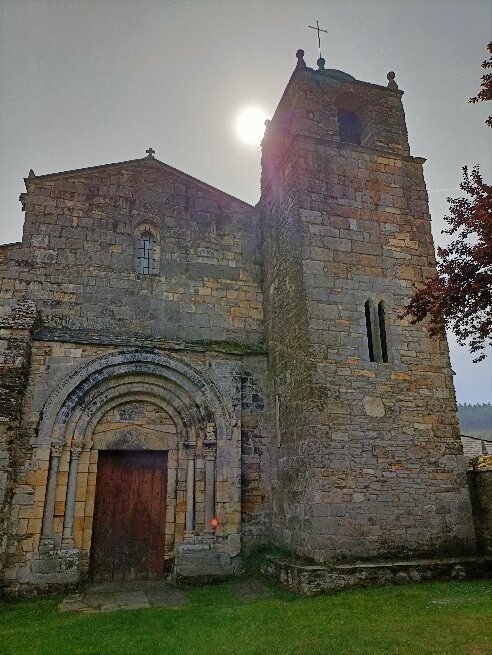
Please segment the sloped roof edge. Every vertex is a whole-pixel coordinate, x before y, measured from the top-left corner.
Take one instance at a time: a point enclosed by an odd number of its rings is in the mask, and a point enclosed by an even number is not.
[[[93,166],[46,174],[30,176],[24,179],[27,187],[27,182],[32,180],[68,176],[84,173],[95,172],[109,169],[113,167],[130,166],[136,166],[140,164],[149,164],[156,165],[172,173],[204,188],[224,195],[254,210],[254,206],[230,194],[167,164],[153,157],[147,157]]]

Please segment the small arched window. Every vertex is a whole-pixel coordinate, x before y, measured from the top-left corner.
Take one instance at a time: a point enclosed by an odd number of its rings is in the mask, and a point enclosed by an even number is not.
[[[340,142],[360,145],[361,141],[361,128],[358,115],[354,112],[343,108],[339,108],[338,112],[339,134]]]
[[[158,233],[156,229],[149,225],[141,225],[136,234],[135,255],[136,253],[136,272],[142,275],[156,275],[159,271],[159,242]]]
[[[137,253],[138,273],[145,275],[149,275],[152,273],[155,242],[152,233],[145,231],[141,233],[138,239]]]
[[[380,301],[376,308],[371,300],[365,302],[364,307],[369,359],[372,362],[388,363],[388,351],[386,321],[386,315],[384,302]]]

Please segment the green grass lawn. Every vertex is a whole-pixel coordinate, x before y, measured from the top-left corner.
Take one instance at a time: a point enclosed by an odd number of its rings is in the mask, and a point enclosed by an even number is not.
[[[188,604],[174,608],[155,608],[99,614],[57,613],[58,598],[5,602],[0,605],[0,655],[146,654],[187,655],[247,654],[286,655],[377,655],[492,655],[492,581],[474,582],[432,583],[417,585],[354,590],[312,598],[301,598],[276,588],[271,597],[255,600],[238,600],[227,584],[190,589],[186,591]]]

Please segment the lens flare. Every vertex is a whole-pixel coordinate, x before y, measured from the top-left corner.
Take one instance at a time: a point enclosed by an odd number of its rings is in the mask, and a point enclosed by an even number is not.
[[[237,132],[240,138],[246,143],[252,145],[256,145],[260,144],[264,134],[265,128],[264,123],[267,117],[266,113],[261,109],[256,107],[252,107],[243,110],[238,117],[236,125]]]

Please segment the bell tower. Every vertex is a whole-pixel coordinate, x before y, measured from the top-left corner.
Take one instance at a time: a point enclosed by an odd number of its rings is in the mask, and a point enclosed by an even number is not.
[[[435,262],[427,195],[422,168],[425,159],[410,155],[402,98],[393,72],[387,74],[387,87],[360,81],[345,72],[327,68],[320,56],[317,70],[307,67],[301,50],[297,52],[298,62],[263,138],[261,209],[264,233],[264,289],[271,392],[276,410],[276,437],[272,445],[273,539],[297,553],[319,561],[364,558],[462,554],[475,552],[475,540],[461,447],[446,336],[430,338],[425,327],[400,318],[416,284],[434,272]]]

